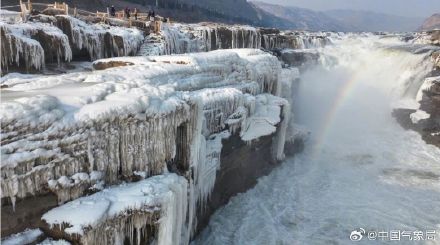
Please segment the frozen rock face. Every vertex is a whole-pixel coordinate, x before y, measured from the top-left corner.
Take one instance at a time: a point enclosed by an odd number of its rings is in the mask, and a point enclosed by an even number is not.
[[[186,178],[185,199],[176,203],[187,203],[184,211],[159,205],[161,211],[159,228],[155,228],[153,219],[136,206],[128,211],[124,208],[94,223],[91,228],[83,229],[88,223],[82,226],[83,233],[77,230],[71,236],[63,222],[73,225],[69,217],[58,220],[44,218],[51,226],[46,230],[49,235],[96,245],[100,241],[116,243],[122,239],[118,234],[130,237],[131,245],[149,237],[132,238],[138,236],[144,236],[146,228],[157,231],[153,237],[163,244],[176,244],[177,237],[170,237],[170,225],[164,225],[162,220],[174,219],[172,227],[181,227],[183,241],[188,241],[196,224],[197,207],[203,207],[213,189],[219,164],[223,140],[233,135],[251,144],[262,137],[273,137],[270,153],[273,160],[281,160],[284,156],[284,143],[289,134],[291,112],[290,105],[293,78],[296,70],[282,68],[277,58],[260,50],[248,49],[236,49],[184,55],[114,58],[96,61],[101,65],[102,70],[50,76],[6,76],[3,81],[1,112],[2,174],[1,187],[3,204],[18,207],[32,196],[40,197],[49,192],[56,193],[59,205],[97,191],[98,198],[106,186],[126,181],[151,180],[153,175],[162,176],[171,170]],[[70,207],[75,201],[61,207]],[[126,66],[115,66],[115,64],[130,64]],[[106,233],[105,238],[96,235]]]
[[[0,12],[0,19],[1,21],[10,22],[18,22],[22,20],[21,14],[20,12],[12,11],[4,9],[1,9]]]
[[[417,106],[413,109],[395,109],[394,114],[403,127],[412,129],[420,133],[425,141],[426,142],[440,147],[440,76],[435,77],[429,77],[425,79],[417,94]]]
[[[301,69],[305,69],[310,66],[315,65],[318,63],[319,59],[319,54],[317,51],[309,49],[299,49],[295,50],[291,49],[284,49],[277,52],[280,54],[278,54],[280,58],[283,62],[289,66],[294,67],[300,68]]]
[[[423,44],[440,45],[440,30],[432,30],[434,31],[429,31],[425,32],[417,33],[414,38],[414,43],[419,44]]]
[[[236,25],[231,26],[211,23],[189,24],[169,24],[165,23],[160,33],[150,35],[146,40],[140,51],[140,55],[154,55],[178,53],[200,52],[220,49],[243,48],[250,48],[279,49],[284,48],[297,49],[304,48],[321,47],[331,42],[324,33],[286,32],[281,32],[275,29],[261,29],[248,26]]]
[[[435,67],[436,67],[437,70],[440,70],[440,51],[436,51],[432,53],[431,57]]]
[[[135,55],[143,41],[143,32],[133,28],[114,27],[98,24],[90,24],[75,18],[64,15],[60,15],[53,17],[41,15],[33,17],[34,22],[20,23],[12,23],[0,22],[0,29],[2,41],[1,47],[2,55],[2,69],[6,71],[11,67],[15,68],[22,67],[27,71],[34,70],[39,70],[43,67],[45,63],[53,63],[68,62],[74,59],[80,59],[93,60],[110,57]]]
[[[440,76],[432,77],[426,78],[419,92],[418,97],[420,105],[418,121],[417,123],[421,123],[425,130],[434,133],[440,132]],[[437,135],[436,139],[440,141]],[[430,136],[436,136],[435,134]]]
[[[83,21],[67,15],[57,15],[56,18],[57,19],[56,24],[69,38],[70,43],[75,55],[80,56],[85,53],[91,61],[104,58],[135,55],[143,41],[143,33],[137,29],[120,27],[114,26],[112,27],[100,24],[88,24]]]
[[[8,24],[4,22],[0,22],[0,29],[2,42],[1,46],[2,58],[2,69],[7,69],[11,66],[23,67],[27,70],[34,69],[41,69],[44,65],[45,62],[59,62],[63,61],[67,62],[72,59],[72,53],[67,36],[62,33],[59,29],[48,24],[38,23],[31,23]]]
[[[184,230],[183,226],[187,213],[187,194],[188,182],[184,177],[173,174],[164,174],[136,182],[106,189],[101,192],[81,198],[47,212],[42,218],[50,227],[52,235],[57,238],[65,238],[76,243],[100,245],[113,244],[124,244],[124,240],[131,244],[143,244],[153,242],[149,239],[154,237],[159,230],[157,240],[159,244],[180,244],[180,239]]]

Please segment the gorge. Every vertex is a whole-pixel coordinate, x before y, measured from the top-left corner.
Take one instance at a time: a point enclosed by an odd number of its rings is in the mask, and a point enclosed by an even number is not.
[[[401,34],[386,34],[283,31],[239,25],[165,23],[159,33],[144,33],[138,29],[90,23],[67,16],[58,15],[53,17],[42,16],[36,21],[25,23],[1,22],[2,47],[1,110],[1,151],[2,235],[4,244],[50,243],[95,244],[266,244],[347,243],[351,231],[359,227],[369,230],[402,229],[440,232],[440,191],[439,108],[439,41],[437,32]],[[49,69],[54,63],[63,68]],[[57,53],[50,49],[56,44]]]

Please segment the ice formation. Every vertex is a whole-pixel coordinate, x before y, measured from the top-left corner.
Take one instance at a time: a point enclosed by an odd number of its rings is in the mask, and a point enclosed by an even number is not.
[[[426,99],[423,97],[429,97],[433,96],[435,97],[438,92],[438,85],[440,82],[440,76],[436,76],[438,77],[429,77],[425,78],[422,84],[418,90],[417,92],[416,99],[413,103],[414,104],[411,108],[416,110],[416,111],[410,114],[410,118],[413,124],[417,124],[418,122],[422,120],[429,119],[431,116],[430,112],[424,111],[426,110],[421,109],[421,103],[427,103],[422,100]],[[428,100],[431,98],[427,98]]]
[[[67,36],[63,34],[61,30],[48,24],[40,23],[23,23],[9,24],[4,22],[0,22],[0,28],[2,40],[1,48],[2,56],[2,68],[4,69],[13,65],[18,66],[22,65],[27,69],[41,69],[45,62],[45,60],[61,62],[62,61],[70,61],[72,58],[72,53]]]
[[[241,25],[234,25],[230,26],[226,25],[210,23],[194,24],[186,24],[174,23],[172,24],[164,23],[160,34],[153,34],[147,37],[145,42],[140,50],[140,55],[148,55],[177,54],[195,52],[202,52],[220,49],[249,48],[257,49],[262,48],[266,49],[289,48],[295,49],[302,48],[321,47],[329,43],[330,39],[323,33],[287,32],[275,32],[264,29]]]
[[[68,37],[73,48],[79,51],[84,50],[87,52],[91,60],[93,60],[118,56],[122,56],[135,55],[137,52],[144,39],[143,34],[140,30],[133,28],[127,28],[115,26],[109,26],[101,24],[89,24],[83,21],[73,17],[65,15],[60,15],[56,16],[56,24]]]
[[[412,122],[413,123],[417,123],[421,120],[430,118],[430,114],[429,114],[425,111],[418,109],[417,111],[411,114],[410,113],[410,118]]]
[[[39,237],[44,233],[39,229],[29,229],[17,234],[2,238],[1,243],[1,244],[6,245],[17,245],[28,244],[32,243],[36,241],[38,237]]]
[[[282,69],[280,76],[281,87],[280,96],[287,100],[291,112],[288,112],[286,107],[286,113],[289,113],[289,118],[285,136],[285,141],[288,142],[293,143],[295,139],[302,139],[301,137],[297,137],[296,131],[297,125],[294,124],[295,120],[294,119],[294,110],[293,112],[294,99],[296,96],[295,91],[297,91],[297,84],[299,81],[299,69],[292,67]]]
[[[72,244],[62,239],[58,240],[55,240],[51,238],[48,238],[44,240],[40,243],[37,244],[40,245],[69,245]]]
[[[423,94],[425,93],[429,93],[434,92],[434,91],[440,82],[440,76],[436,77],[429,77],[425,79],[422,85],[418,91],[416,98],[416,99],[419,103],[423,98]]]
[[[2,40],[1,48],[2,54],[2,70],[12,66],[18,67],[23,66],[28,70],[33,69],[39,70],[44,66],[45,62],[70,62],[74,56],[80,56],[85,52],[91,60],[109,57],[135,55],[144,40],[143,32],[134,28],[112,27],[102,24],[89,24],[83,21],[67,15],[60,15],[53,17],[40,15],[36,20],[25,23],[19,22],[0,22],[0,28]]]
[[[0,19],[1,21],[10,22],[17,22],[21,21],[22,17],[21,16],[21,12],[12,11],[4,9],[1,9],[0,12]]]
[[[241,134],[243,140],[251,142],[261,136],[274,135],[273,146],[274,158],[281,159],[283,155],[284,135],[289,126],[290,102],[277,96],[290,95],[292,79],[288,78],[296,71],[283,69],[277,58],[261,50],[247,49],[234,49],[184,55],[139,57],[124,57],[99,60],[101,70],[46,76],[25,75],[21,76],[10,75],[3,78],[1,113],[2,153],[1,179],[2,198],[9,197],[13,205],[17,199],[42,195],[50,191],[57,195],[59,204],[66,203],[47,214],[44,219],[51,224],[61,224],[63,220],[74,226],[69,228],[63,226],[51,228],[78,234],[65,239],[80,239],[89,245],[101,241],[120,241],[118,234],[146,235],[144,228],[140,228],[140,223],[146,224],[148,217],[133,206],[133,213],[106,221],[92,217],[103,213],[93,212],[85,218],[93,219],[93,229],[83,233],[78,227],[86,227],[90,222],[82,221],[76,225],[75,215],[66,214],[62,220],[59,211],[73,208],[77,204],[87,205],[89,198],[111,195],[102,189],[106,186],[143,179],[139,184],[163,178],[169,170],[181,174],[188,182],[178,195],[166,197],[177,201],[170,201],[161,206],[160,222],[168,225],[159,227],[158,240],[165,244],[175,244],[181,238],[184,243],[188,242],[197,222],[195,215],[197,207],[203,208],[214,186],[217,171],[219,167],[222,142],[232,134]],[[169,236],[171,229],[182,230],[182,235]],[[84,194],[98,192],[90,197],[81,198]],[[114,62],[127,65],[112,68]],[[102,232],[106,234],[104,239],[96,234]],[[140,239],[131,237],[131,244]],[[184,209],[172,204],[185,205]],[[104,227],[112,227],[110,232]]]
[[[327,33],[283,32],[241,25],[228,25],[209,23],[196,24],[164,23],[159,34],[152,33],[144,39],[144,33],[138,29],[87,23],[71,16],[63,15],[58,15],[54,17],[39,15],[33,17],[33,21],[26,23],[11,23],[1,22],[2,39],[7,41],[2,42],[2,52],[8,54],[2,56],[3,69],[13,66],[24,66],[28,69],[41,69],[45,62],[55,62],[68,61],[76,57],[86,58],[93,60],[104,58],[134,55],[152,55],[179,54],[195,52],[204,52],[219,49],[252,48],[274,49],[287,48],[297,49],[317,47],[321,47],[330,42]]]
[[[438,30],[434,30],[430,32],[419,32],[412,35],[414,36],[411,36],[411,42],[415,44],[422,44],[439,45],[440,43],[440,38],[439,40],[440,33]]]
[[[151,177],[135,183],[125,184],[107,189],[92,195],[80,198],[54,209],[43,215],[42,219],[52,227],[56,226],[59,229],[72,236],[79,235],[81,244],[123,244],[127,236],[131,244],[140,244],[142,240],[148,238],[148,226],[155,226],[155,222],[159,223],[158,245],[165,245],[179,244],[187,211],[187,180],[183,177],[173,174],[165,174]],[[159,210],[162,214],[159,220],[156,214]]]

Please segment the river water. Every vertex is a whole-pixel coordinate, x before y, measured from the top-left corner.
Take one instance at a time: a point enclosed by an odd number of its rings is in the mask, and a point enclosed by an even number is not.
[[[355,229],[363,236],[358,244],[395,244],[399,233],[400,244],[440,244],[440,149],[426,144],[417,133],[402,129],[391,115],[392,109],[397,104],[415,105],[414,99],[422,78],[430,69],[425,54],[415,54],[417,48],[403,45],[397,38],[381,38],[373,36],[353,37],[334,39],[335,44],[319,50],[321,57],[320,64],[302,73],[298,94],[295,98],[295,119],[297,123],[306,127],[311,133],[306,143],[304,152],[288,159],[269,175],[261,178],[255,188],[232,198],[228,204],[213,215],[208,226],[196,240],[194,244],[357,244],[349,239]],[[418,237],[425,241],[409,241]]]

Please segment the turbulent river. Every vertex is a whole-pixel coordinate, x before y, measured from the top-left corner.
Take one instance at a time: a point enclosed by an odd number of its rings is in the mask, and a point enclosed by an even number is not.
[[[394,106],[404,104],[412,105],[422,78],[430,69],[425,54],[417,52],[416,48],[403,45],[397,38],[366,37],[346,37],[334,41],[334,45],[318,50],[321,56],[319,64],[302,73],[298,93],[295,99],[295,119],[297,123],[306,127],[311,133],[306,143],[304,152],[288,159],[269,175],[262,178],[254,188],[231,199],[229,203],[214,214],[208,226],[195,240],[196,244],[351,244],[350,235],[356,228],[363,236],[360,244],[376,244],[389,243],[399,230],[401,244],[440,244],[440,150],[432,145],[427,145],[417,133],[401,128],[391,114]],[[435,231],[436,240],[418,242],[410,241],[419,230],[425,239]]]

